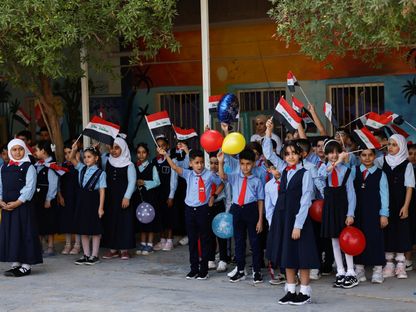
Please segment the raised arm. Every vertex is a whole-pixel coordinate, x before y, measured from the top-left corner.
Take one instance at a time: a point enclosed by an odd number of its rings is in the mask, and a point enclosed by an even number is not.
[[[159,154],[164,156],[166,159],[171,168],[180,175],[182,175],[183,171],[183,168],[175,164],[171,158],[170,157],[165,150],[159,147],[158,146],[157,150]]]
[[[72,146],[70,155],[69,157],[71,162],[74,166],[75,167],[77,166],[79,162],[76,157],[77,149],[78,151],[77,143],[75,142]]]
[[[308,110],[310,111],[312,118],[321,136],[326,136],[327,134],[326,130],[321,121],[315,110],[315,108],[313,104],[309,104],[308,106]]]
[[[219,163],[219,167],[218,174],[221,179],[225,181],[226,179],[227,181],[227,174],[225,174],[224,169],[224,154],[223,152],[219,152],[217,155],[217,158]]]

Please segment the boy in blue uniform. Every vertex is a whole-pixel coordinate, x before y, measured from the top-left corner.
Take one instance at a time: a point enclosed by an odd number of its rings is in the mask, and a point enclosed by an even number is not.
[[[245,149],[239,155],[240,169],[238,173],[224,174],[224,153],[218,153],[219,167],[219,176],[224,180],[228,180],[232,188],[232,205],[230,211],[233,216],[233,221],[235,244],[235,252],[238,268],[236,273],[230,277],[230,282],[236,282],[245,279],[244,269],[245,264],[246,235],[248,231],[252,252],[253,272],[253,277],[254,283],[261,283],[263,280],[261,273],[261,255],[258,234],[262,231],[263,225],[263,218],[264,200],[265,196],[263,183],[257,177],[252,174],[253,167],[255,166],[255,153],[249,149]]]
[[[208,278],[208,262],[210,241],[209,202],[212,204],[217,194],[211,194],[212,184],[222,185],[221,179],[210,171],[204,168],[204,153],[200,150],[192,150],[189,155],[190,161],[190,166],[192,170],[180,167],[174,163],[164,149],[158,147],[158,153],[164,156],[173,170],[186,180],[187,187],[185,201],[186,206],[185,215],[185,219],[189,242],[189,247],[191,270],[185,278],[192,279],[204,280]],[[198,238],[201,244],[202,259],[199,262],[198,249]]]

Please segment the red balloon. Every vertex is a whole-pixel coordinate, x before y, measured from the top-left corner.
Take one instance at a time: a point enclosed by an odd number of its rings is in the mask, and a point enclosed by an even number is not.
[[[309,209],[309,215],[314,221],[318,222],[322,222],[322,215],[324,203],[324,201],[323,199],[319,199],[314,201]]]
[[[219,132],[215,130],[207,130],[201,135],[200,140],[201,145],[206,152],[213,152],[217,151],[221,148],[223,140],[223,137],[220,132]]]
[[[349,255],[356,256],[362,253],[366,246],[366,239],[362,231],[355,227],[351,226],[347,226],[341,231],[339,238],[340,247],[343,252]]]

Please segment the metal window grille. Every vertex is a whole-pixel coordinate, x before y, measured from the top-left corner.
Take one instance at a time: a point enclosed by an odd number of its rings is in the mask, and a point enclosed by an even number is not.
[[[251,112],[255,111],[267,113],[271,113],[275,108],[280,97],[286,95],[286,91],[285,88],[272,88],[268,89],[264,89],[242,90],[238,91],[238,95],[240,107],[240,112]]]
[[[202,103],[200,101],[200,96],[199,92],[172,92],[166,93],[158,94],[160,110],[164,110],[168,111],[171,121],[174,125],[183,128],[193,128],[198,134],[201,133],[200,124],[200,107]],[[168,136],[169,141],[174,142],[173,130]],[[191,146],[195,149],[195,140],[191,140]]]
[[[370,112],[383,113],[384,111],[384,83],[367,83],[365,84],[354,84],[332,85],[328,86],[329,98],[334,110],[335,115],[340,125],[340,126],[344,125],[366,113]],[[354,123],[348,127],[350,128],[354,128]]]

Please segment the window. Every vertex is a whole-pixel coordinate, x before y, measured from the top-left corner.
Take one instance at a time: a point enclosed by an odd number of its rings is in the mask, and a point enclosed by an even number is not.
[[[286,96],[285,88],[271,88],[269,89],[262,89],[244,90],[238,91],[238,95],[240,107],[241,112],[264,112],[265,114],[272,113],[276,106],[278,101],[281,96]]]
[[[334,85],[328,86],[329,90],[330,102],[333,106],[334,112],[340,126],[350,123],[353,120],[369,112],[384,113],[384,83],[369,83],[367,84],[356,84]],[[354,123],[348,127],[350,128],[354,128]]]
[[[174,125],[183,128],[193,128],[198,133],[200,133],[200,96],[199,92],[172,92],[170,93],[164,93],[158,95],[160,107],[160,111],[164,110],[168,111],[171,121]],[[174,142],[173,131],[168,138],[170,142]],[[192,140],[191,143],[191,144],[196,140]]]

